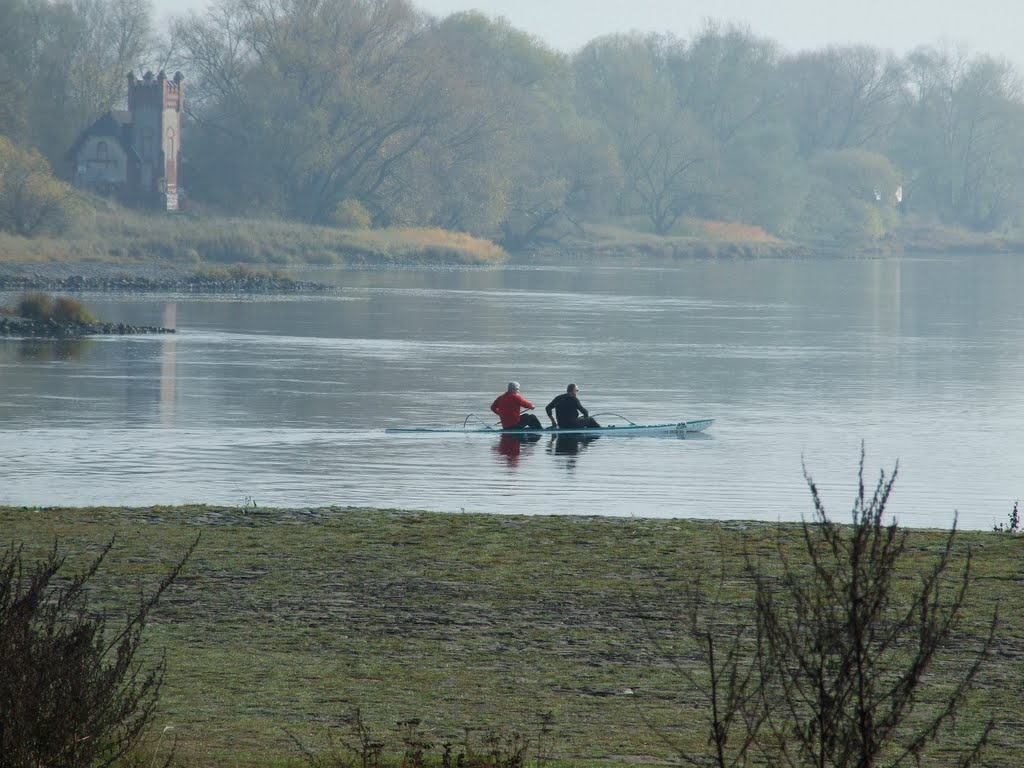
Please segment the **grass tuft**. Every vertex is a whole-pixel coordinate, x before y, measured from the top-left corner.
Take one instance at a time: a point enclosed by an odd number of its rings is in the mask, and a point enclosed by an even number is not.
[[[18,316],[28,319],[41,322],[50,318],[52,313],[53,307],[52,299],[49,295],[39,292],[31,292],[22,295],[17,301],[15,311]]]
[[[70,323],[93,324],[99,322],[98,317],[79,300],[75,298],[66,296],[55,299],[50,316],[53,320],[59,323]]]

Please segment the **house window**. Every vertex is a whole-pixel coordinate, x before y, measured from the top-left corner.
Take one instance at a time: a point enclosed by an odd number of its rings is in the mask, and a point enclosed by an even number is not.
[[[106,162],[108,158],[108,149],[106,141],[99,141],[96,145],[96,160],[102,162]]]

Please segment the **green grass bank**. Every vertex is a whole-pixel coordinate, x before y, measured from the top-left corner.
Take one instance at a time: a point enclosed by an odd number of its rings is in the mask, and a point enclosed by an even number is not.
[[[95,584],[116,625],[117,606],[157,580],[198,535],[202,536],[195,555],[156,611],[148,633],[150,654],[166,649],[169,666],[156,730],[172,726],[183,766],[276,766],[304,764],[290,736],[315,749],[355,706],[380,737],[392,742],[395,722],[419,717],[435,740],[462,742],[465,728],[517,731],[531,738],[542,713],[552,713],[555,727],[546,750],[567,764],[660,764],[674,758],[665,738],[699,748],[706,740],[702,716],[708,702],[681,679],[678,664],[699,671],[695,649],[686,634],[686,587],[696,583],[720,604],[723,630],[735,622],[752,595],[742,572],[744,552],[771,564],[777,539],[797,552],[799,527],[760,523],[572,517],[513,517],[337,508],[290,510],[189,506],[142,508],[0,508],[4,544],[24,543],[28,553],[42,553],[57,539],[72,566],[83,563],[113,536],[117,541]],[[993,713],[998,723],[985,765],[1016,766],[1024,749],[1024,598],[1021,569],[1024,536],[992,532],[961,532],[957,540],[958,558],[973,550],[975,578],[961,637],[933,681],[942,687],[942,670],[959,668],[998,603],[1002,619],[995,653],[982,674],[981,686],[959,729]],[[911,587],[944,544],[944,531],[912,531],[905,582]]]

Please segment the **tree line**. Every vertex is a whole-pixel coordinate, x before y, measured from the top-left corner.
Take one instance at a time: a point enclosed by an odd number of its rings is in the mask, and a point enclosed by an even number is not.
[[[24,151],[38,151],[60,175],[68,171],[64,154],[82,128],[124,101],[128,70],[180,70],[186,77],[185,191],[192,204],[230,215],[273,217],[338,226],[433,225],[493,239],[510,249],[563,239],[593,221],[613,220],[660,235],[679,233],[695,218],[742,222],[794,239],[878,239],[904,215],[987,233],[1018,227],[1024,213],[1024,106],[1018,74],[1008,61],[951,48],[922,46],[902,58],[868,45],[836,46],[793,53],[744,27],[710,22],[689,40],[666,34],[620,34],[597,38],[572,54],[559,53],[503,20],[468,11],[436,19],[406,0],[213,0],[204,13],[179,16],[158,32],[150,7],[127,0],[0,0],[0,133]]]

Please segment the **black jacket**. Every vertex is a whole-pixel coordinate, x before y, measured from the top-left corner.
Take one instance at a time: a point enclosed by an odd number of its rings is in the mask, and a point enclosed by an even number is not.
[[[577,397],[568,393],[564,393],[555,397],[544,409],[550,418],[554,409],[557,423],[559,427],[569,427],[574,426],[580,413],[583,417],[589,417],[589,412],[582,405]]]

